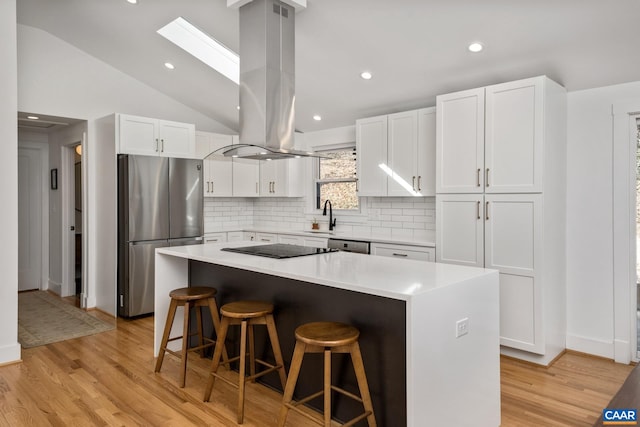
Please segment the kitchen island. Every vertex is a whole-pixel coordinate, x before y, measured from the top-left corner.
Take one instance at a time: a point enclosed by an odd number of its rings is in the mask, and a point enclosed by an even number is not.
[[[247,241],[241,242],[165,248],[156,250],[155,329],[154,351],[157,356],[169,302],[168,294],[172,289],[188,285],[217,287],[219,304],[241,299],[262,299],[274,302],[276,323],[286,365],[290,361],[294,343],[293,331],[298,324],[320,320],[342,321],[360,328],[360,342],[377,420],[379,426],[468,425],[496,426],[500,424],[499,357],[499,296],[497,271],[341,252],[282,259],[274,259],[222,251],[223,247],[253,245]],[[321,362],[306,359],[302,369],[311,372],[299,381],[298,392],[315,391],[321,387]],[[348,389],[353,379],[350,362],[338,360],[334,371],[339,382]],[[336,397],[334,416],[341,418],[352,412],[351,403]],[[172,335],[180,335],[182,317],[177,314]],[[267,374],[264,382],[278,389],[277,381],[270,381]]]

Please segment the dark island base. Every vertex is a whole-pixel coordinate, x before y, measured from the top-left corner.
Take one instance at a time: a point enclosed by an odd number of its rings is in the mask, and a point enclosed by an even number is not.
[[[407,422],[406,399],[406,303],[402,301],[259,273],[190,260],[189,265],[189,286],[211,286],[219,290],[216,297],[219,307],[228,302],[240,300],[261,300],[273,302],[275,309],[274,315],[283,355],[288,372],[295,344],[294,330],[301,324],[316,321],[337,321],[351,324],[360,330],[360,345],[370,389],[376,420],[379,426],[405,426]],[[322,389],[323,367],[321,354],[306,354],[303,363],[294,398],[304,397]],[[332,355],[332,383],[358,395],[358,388],[349,355]],[[333,417],[344,422],[361,413],[363,406],[337,393],[333,393]],[[256,356],[274,362],[265,328],[256,326]],[[229,331],[227,346],[230,357],[238,354],[239,327],[232,327]],[[276,372],[263,376],[259,381],[273,388],[283,391]],[[312,407],[322,410],[322,397],[309,402]],[[205,326],[205,333],[211,336],[214,331],[209,321]],[[365,426],[367,421],[361,421],[357,426]]]

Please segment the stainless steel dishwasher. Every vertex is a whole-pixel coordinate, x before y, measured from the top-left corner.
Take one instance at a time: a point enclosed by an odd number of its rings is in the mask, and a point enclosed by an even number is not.
[[[365,254],[370,254],[370,242],[353,240],[340,239],[328,238],[328,249],[337,249],[342,251],[358,253]]]

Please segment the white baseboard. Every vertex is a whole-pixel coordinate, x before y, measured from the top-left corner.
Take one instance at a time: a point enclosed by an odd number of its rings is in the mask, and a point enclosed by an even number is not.
[[[0,365],[18,362],[21,360],[21,345],[17,342],[13,344],[0,347]]]
[[[48,283],[48,290],[60,296],[62,291],[62,285],[59,283],[49,280]]]
[[[567,349],[602,357],[610,359],[614,359],[614,343],[611,341],[597,340],[597,339],[574,335],[567,334],[566,343]]]
[[[614,340],[614,358],[615,362],[625,364],[629,364],[631,360],[631,345],[629,341],[618,340]]]

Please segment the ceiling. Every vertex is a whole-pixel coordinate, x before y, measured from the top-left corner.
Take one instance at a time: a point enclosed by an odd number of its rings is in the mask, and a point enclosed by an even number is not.
[[[306,132],[352,124],[358,118],[435,105],[435,95],[544,74],[562,84],[570,91],[640,80],[640,57],[637,46],[640,41],[640,0],[384,0],[308,0],[308,8],[296,14],[296,129]],[[238,52],[238,10],[226,8],[226,0],[140,0],[136,6],[121,0],[17,0],[18,23],[42,29],[192,108],[233,129],[238,129],[238,86],[158,35],[155,31],[180,15],[233,50]],[[481,41],[486,49],[473,55],[466,48],[471,41]],[[373,79],[366,81],[358,76],[364,69],[373,72]],[[168,70],[163,65],[165,61],[173,62],[176,70]],[[321,114],[323,121],[313,121],[313,114]]]

